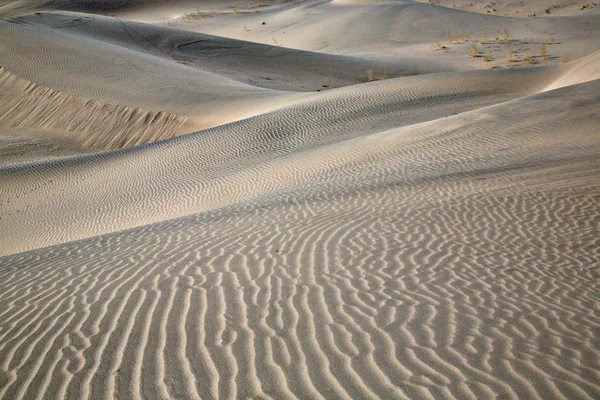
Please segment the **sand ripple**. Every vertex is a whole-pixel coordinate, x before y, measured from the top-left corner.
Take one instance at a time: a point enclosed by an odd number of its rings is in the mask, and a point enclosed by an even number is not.
[[[234,67],[220,75],[210,72],[208,55],[227,58],[227,50],[209,48],[223,44],[243,46],[235,61],[271,48],[214,38],[185,50],[182,30],[168,40],[169,28],[147,28],[157,48],[120,35],[125,26],[104,17],[60,33],[61,23],[75,15],[64,13],[0,21],[0,57],[14,52],[10,73],[0,69],[0,151],[7,156],[0,163],[0,399],[189,399],[232,398],[389,399],[491,398],[600,399],[600,227],[599,53],[558,67],[442,73],[351,84],[356,69],[339,78],[340,86],[320,93],[293,92],[288,70],[271,86],[251,84],[261,63],[253,59],[247,76],[233,80]],[[434,6],[381,2],[377,12],[389,23],[398,9],[466,18],[467,13],[446,11]],[[172,138],[194,118],[217,121],[212,128]],[[318,68],[338,62],[361,68],[361,60],[334,56],[322,58]],[[324,4],[345,14],[365,11],[346,0]],[[320,3],[305,3],[299,7],[317,21]],[[39,80],[25,80],[49,60],[64,63],[39,72]],[[293,17],[293,5],[282,2],[280,24]],[[273,49],[288,64],[299,52]],[[324,75],[305,69],[301,71],[319,82]],[[54,32],[48,46],[39,46],[46,32]],[[76,56],[68,46],[86,44]],[[122,70],[112,67],[116,60],[129,66]]]

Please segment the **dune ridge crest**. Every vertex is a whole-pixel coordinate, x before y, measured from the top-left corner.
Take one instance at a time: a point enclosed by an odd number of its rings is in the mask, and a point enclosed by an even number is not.
[[[71,141],[83,149],[94,150],[107,150],[133,146],[170,138],[179,134],[187,118],[163,111],[150,111],[126,106],[103,103],[95,100],[88,100],[31,82],[18,76],[2,67],[0,71],[0,91],[3,100],[0,104],[0,130],[10,130],[16,128],[40,128],[53,130],[59,139]]]

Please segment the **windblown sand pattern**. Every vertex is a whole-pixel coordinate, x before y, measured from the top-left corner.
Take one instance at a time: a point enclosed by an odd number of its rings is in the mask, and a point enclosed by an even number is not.
[[[3,11],[15,18],[0,23],[1,58],[18,47],[18,35],[35,38],[74,20],[69,33],[58,33],[48,45],[31,41],[10,61],[11,71],[0,73],[0,399],[171,399],[254,398],[390,399],[490,398],[600,399],[600,53],[584,39],[577,50],[588,54],[561,65],[473,71],[448,51],[449,63],[420,52],[419,31],[399,42],[392,36],[370,54],[364,54],[362,26],[348,46],[352,32],[328,37],[330,23],[347,24],[357,15],[376,15],[372,30],[403,30],[406,14],[445,24],[464,24],[470,13],[406,1],[266,2],[258,11],[211,11],[182,0],[173,9],[216,14],[193,22],[172,17],[157,1],[124,7],[114,4],[106,13],[154,23],[123,22],[148,36],[126,36],[118,19],[75,13],[28,14],[35,5],[11,4]],[[435,64],[414,75],[357,83],[359,69],[371,58],[380,66],[390,66],[398,48],[396,72],[418,67],[417,58]],[[46,61],[71,56],[59,48],[79,40],[91,47],[80,51],[96,60],[68,66],[72,82]],[[283,34],[278,24],[284,24],[291,43],[302,43],[302,25],[309,33],[303,46],[269,49],[263,38]],[[600,22],[595,13],[566,17],[560,47],[575,42],[574,20]],[[494,17],[490,25],[505,21],[539,33],[557,21]],[[265,56],[281,60],[281,73],[266,67],[268,81],[257,83]],[[110,86],[129,72],[110,68],[111,60],[128,61],[132,80]],[[306,81],[294,81],[291,60],[314,59],[297,68]],[[84,2],[58,2],[49,8],[82,10]],[[211,36],[217,29],[261,44]],[[348,65],[348,70],[336,77],[327,65]],[[406,46],[415,49],[412,61],[401,58]],[[171,137],[205,124],[212,127],[177,137]],[[35,80],[35,66],[48,68]],[[147,92],[133,92],[137,84]]]
[[[92,100],[85,100],[45,87],[40,86],[15,76],[2,68],[0,72],[0,90],[5,100],[0,105],[0,130],[9,131],[15,128],[46,129],[65,133],[65,139],[70,139],[84,149],[107,150],[128,147],[174,137],[185,122],[184,118],[161,111],[155,112],[115,105],[105,104]]]

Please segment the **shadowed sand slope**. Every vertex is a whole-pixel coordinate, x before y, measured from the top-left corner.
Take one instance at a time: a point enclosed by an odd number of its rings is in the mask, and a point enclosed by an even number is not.
[[[2,0],[0,4],[0,11],[3,15],[16,16],[30,13],[34,11],[59,10],[122,16],[131,19],[137,19],[147,21],[152,21],[165,18],[165,16],[174,16],[196,11],[202,8],[217,8],[223,13],[235,13],[234,7],[244,8],[244,12],[258,11],[266,6],[274,6],[305,2],[307,0],[266,0],[250,2],[245,0],[124,0]]]
[[[594,11],[566,17],[512,18],[479,14],[409,1],[301,1],[221,2],[176,0],[122,2],[0,1],[0,123],[0,399],[209,399],[213,398],[408,399],[600,399],[600,56]],[[480,54],[469,58],[462,51],[472,43],[446,43],[443,49],[431,50],[431,41],[443,35],[487,30],[492,35],[507,27],[515,37],[476,42],[495,58],[511,47],[517,59],[487,70]],[[539,50],[526,66],[522,57],[534,46]],[[550,1],[536,0],[534,6],[554,6]],[[558,60],[569,51],[569,62]]]
[[[184,30],[129,21],[113,18],[76,13],[38,13],[33,15],[16,18],[11,21],[36,26],[24,28],[33,34],[46,35],[67,34],[116,46],[130,51],[164,59],[254,86],[290,91],[311,91],[360,83],[366,81],[368,69],[386,70],[390,77],[414,74],[423,72],[400,60],[383,62],[378,60],[310,52],[250,42],[197,33]]]
[[[3,45],[0,49],[0,58],[4,67],[11,72],[35,83],[52,89],[105,103],[165,112],[186,117],[195,117],[196,129],[217,125],[265,111],[298,96],[293,93],[288,93],[265,89],[242,82],[236,81],[208,70],[201,70],[181,63],[163,54],[158,55],[148,52],[138,51],[139,45],[123,46],[118,43],[103,40],[102,36],[95,38],[41,24],[31,23],[27,20],[17,18],[0,22]],[[128,37],[129,32],[123,29],[119,32],[128,38],[130,44],[142,39]],[[84,18],[79,14],[68,21]],[[110,34],[110,25],[106,30]]]

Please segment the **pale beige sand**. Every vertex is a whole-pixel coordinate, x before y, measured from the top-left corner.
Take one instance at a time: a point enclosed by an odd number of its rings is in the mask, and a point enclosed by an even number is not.
[[[0,72],[0,89],[4,101],[0,103],[0,130],[10,133],[18,129],[42,129],[38,139],[62,141],[71,141],[74,148],[103,150],[127,147],[174,137],[185,123],[185,119],[176,115],[163,112],[151,112],[122,106],[103,104],[93,100],[86,100],[41,86],[13,75],[2,68]]]
[[[407,1],[347,1],[238,3],[196,2],[229,12],[190,21],[167,15],[194,11],[190,1],[121,3],[97,2],[13,2],[0,11],[11,17],[0,23],[0,263],[0,399],[219,398],[453,398],[466,399],[515,398],[600,399],[600,53],[595,41],[600,15],[526,19],[492,17]],[[429,42],[448,29],[486,28],[491,32],[506,25],[523,37],[556,35],[544,63],[482,70],[457,50],[431,51]],[[270,32],[236,31],[233,26],[265,17]],[[291,21],[285,33],[290,47],[268,45],[269,36]],[[569,51],[573,58],[566,64],[552,58]],[[518,49],[524,42],[497,43]],[[119,19],[91,14],[82,11],[116,15]]]
[[[600,13],[600,2],[597,0],[565,0],[561,1],[533,0],[521,1],[503,0],[416,0],[420,2],[433,4],[473,12],[486,13],[484,14],[523,17],[538,17],[575,15],[596,14]]]
[[[598,15],[585,13],[567,17],[535,18],[509,18],[479,14],[409,1],[371,0],[336,0],[332,1],[304,2],[296,7],[267,6],[260,13],[224,14],[196,20],[171,19],[163,22],[169,26],[238,39],[255,41],[272,45],[276,43],[285,47],[338,54],[371,55],[376,59],[391,59],[401,63],[415,63],[424,71],[441,66],[455,70],[485,69],[487,64],[480,60],[469,60],[468,53],[471,42],[467,39],[473,34],[481,51],[485,51],[496,61],[501,61],[511,48],[518,53],[526,53],[534,49],[539,52],[542,43],[547,42],[547,56],[556,61],[565,56],[575,59],[585,56],[598,49],[600,34],[598,27]],[[510,43],[496,43],[494,39],[499,34],[503,37],[506,29],[512,38]],[[438,39],[448,48],[443,51],[432,52],[430,45]],[[447,45],[449,35],[455,42],[463,35],[467,38],[458,44]],[[480,44],[488,36],[491,44]]]

